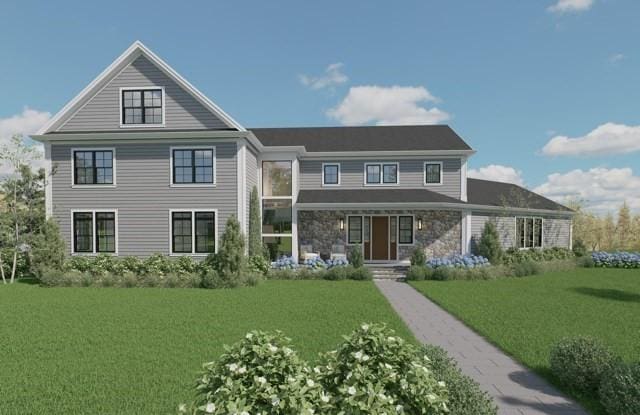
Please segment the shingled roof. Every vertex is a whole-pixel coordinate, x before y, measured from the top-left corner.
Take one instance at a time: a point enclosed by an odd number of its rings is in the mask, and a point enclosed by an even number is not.
[[[308,152],[378,151],[435,151],[439,150],[466,151],[472,150],[462,138],[446,125],[414,125],[410,126],[371,126],[349,127],[315,127],[293,128],[254,128],[250,129],[262,144],[266,146],[304,146]]]
[[[467,178],[467,199],[469,204],[481,205],[497,207],[504,207],[533,209],[554,210],[564,212],[572,212],[572,210],[562,205],[529,190],[514,184],[470,178]]]

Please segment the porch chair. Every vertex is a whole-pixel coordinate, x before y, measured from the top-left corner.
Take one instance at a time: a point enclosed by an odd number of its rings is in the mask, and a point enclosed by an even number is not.
[[[345,249],[345,245],[341,244],[335,244],[331,246],[331,255],[330,257],[332,260],[339,259],[347,260],[346,250]]]
[[[302,245],[300,246],[301,256],[302,260],[306,260],[308,259],[310,260],[318,258],[321,255],[318,253],[314,253],[312,247],[312,245]]]

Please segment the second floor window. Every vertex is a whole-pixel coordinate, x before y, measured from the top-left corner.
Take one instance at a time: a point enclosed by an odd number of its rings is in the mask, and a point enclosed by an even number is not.
[[[173,184],[214,184],[214,150],[210,148],[208,149],[177,149],[172,151],[173,163]]]
[[[438,162],[439,163],[425,163],[425,184],[429,185],[430,184],[442,184],[442,164]]]
[[[339,179],[340,169],[340,164],[323,164],[323,185],[338,185],[340,181]]]
[[[73,152],[74,162],[74,185],[81,185],[90,184],[93,185],[109,185],[113,184],[113,150],[80,150]]]
[[[365,184],[398,184],[398,163],[371,163],[369,164],[365,164]]]
[[[122,90],[122,125],[140,125],[144,124],[157,125],[162,125],[164,121],[162,108],[163,106],[163,98],[162,89],[143,89],[139,90]]]

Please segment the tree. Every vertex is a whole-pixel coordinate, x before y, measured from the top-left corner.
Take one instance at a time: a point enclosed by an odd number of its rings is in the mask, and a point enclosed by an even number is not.
[[[484,226],[480,240],[477,245],[477,249],[479,254],[485,257],[493,264],[500,264],[503,254],[503,252],[498,233],[495,225],[493,221],[487,221]]]
[[[602,244],[601,249],[606,250],[612,250],[616,248],[615,244],[616,240],[615,236],[616,228],[613,217],[613,215],[609,212],[606,216],[602,225]]]
[[[624,250],[631,249],[632,239],[632,234],[630,209],[625,201],[621,207],[618,213],[618,218],[617,222],[616,229],[617,248]]]
[[[635,215],[632,223],[632,238],[633,236],[632,245],[632,249],[636,251],[640,251],[640,214],[636,214],[638,215]]]
[[[21,135],[14,135],[9,143],[0,147],[0,166],[8,166],[11,173],[2,185],[3,189],[5,209],[9,212],[5,216],[9,223],[2,227],[3,231],[2,239],[10,249],[12,256],[10,283],[15,281],[19,253],[25,251],[24,236],[34,225],[31,220],[36,206],[32,199],[44,188],[44,183],[37,185],[33,175],[24,176],[25,168],[29,170],[28,163],[39,156],[34,147],[27,145]],[[4,269],[1,250],[0,252],[0,268]],[[6,283],[6,277],[3,270],[2,274],[3,282]],[[41,184],[42,189],[38,189]]]
[[[233,214],[227,221],[224,232],[221,238],[221,241],[217,256],[218,271],[223,277],[228,278],[239,277],[240,273],[245,269],[245,239],[241,232],[239,222]]]
[[[249,225],[248,252],[250,256],[254,256],[263,255],[261,230],[260,215],[260,207],[257,187],[254,186],[250,195],[249,218]]]

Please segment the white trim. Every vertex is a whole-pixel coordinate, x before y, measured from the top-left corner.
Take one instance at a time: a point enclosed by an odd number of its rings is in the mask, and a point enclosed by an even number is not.
[[[461,158],[460,181],[461,181],[460,188],[460,199],[465,202],[469,201],[468,200],[467,189],[467,157]]]
[[[573,221],[571,221],[569,231],[569,250],[572,250],[573,246]],[[543,223],[543,229],[544,227],[544,221]],[[544,233],[544,230],[543,231]],[[544,235],[543,236],[544,238]]]
[[[306,150],[304,146],[265,146],[265,151],[283,151],[285,150],[302,152],[305,158],[331,158],[329,159],[347,158],[351,159],[356,158],[382,158],[391,157],[395,159],[401,158],[414,159],[417,157],[435,157],[458,158],[464,155],[472,155],[477,152],[474,150],[396,150],[386,151],[374,150],[352,151],[343,151],[339,150],[333,151],[321,151],[315,152]]]
[[[201,146],[194,144],[195,145],[175,146],[169,146],[169,156],[170,164],[169,175],[170,177],[169,186],[179,188],[185,187],[186,188],[214,188],[217,184],[217,173],[216,169],[217,165],[217,159],[216,146],[208,145]],[[212,150],[212,155],[213,183],[174,183],[173,164],[173,154],[174,150]]]
[[[248,236],[246,226],[247,219],[246,192],[247,192],[246,185],[246,144],[238,142],[237,145],[236,165],[237,169],[237,218],[239,222],[241,231],[246,238]],[[246,249],[248,244],[245,244]]]
[[[71,224],[70,229],[71,227],[70,249],[71,255],[77,255],[94,256],[98,254],[102,254],[118,256],[119,250],[119,229],[118,209],[71,209],[70,212]],[[96,240],[97,236],[96,229],[96,213],[114,213],[115,241],[115,252],[97,252],[97,245]],[[92,213],[92,252],[75,252],[75,229],[74,214],[76,213]]]
[[[472,213],[466,210],[462,212],[462,221],[461,244],[461,250],[463,255],[471,253],[472,227]]]
[[[218,243],[218,230],[219,216],[218,209],[200,208],[176,208],[172,209],[169,209],[169,217],[168,215],[169,223],[169,256],[182,256],[205,257],[211,253],[196,253],[196,226],[195,213],[214,213],[214,235],[215,253],[217,253],[219,248]],[[172,216],[174,212],[191,213],[191,224],[192,228],[191,235],[192,241],[191,245],[192,249],[191,253],[173,253],[173,235],[172,222],[173,224]]]
[[[443,178],[444,174],[443,167],[443,162],[441,161],[425,161],[423,164],[423,185],[428,187],[433,186],[442,186],[443,184]],[[436,165],[436,164],[440,166],[440,170],[439,181],[438,183],[427,183],[426,179],[427,173],[427,165]]]
[[[53,174],[52,157],[51,151],[52,153],[51,143],[44,143],[45,170],[45,211],[46,219],[52,218],[53,212],[53,202],[52,198],[53,194],[52,187]]]
[[[70,149],[71,165],[71,187],[75,189],[109,189],[117,187],[116,168],[116,147],[74,147]],[[75,151],[83,152],[94,151],[112,151],[112,184],[75,184]]]
[[[244,127],[237,122],[197,89],[154,53],[139,41],[135,41],[128,49],[115,60],[74,98],[69,102],[53,117],[44,126],[38,130],[37,135],[41,135],[54,131],[101,89],[118,73],[140,56],[144,56],[147,58],[210,111],[230,127],[242,131],[246,131]]]
[[[385,187],[400,186],[400,166],[399,162],[365,162],[363,172],[363,185],[367,187]],[[379,176],[380,182],[376,183],[367,183],[367,167],[371,165],[378,165],[380,168]],[[384,183],[384,165],[396,165],[396,183]]]
[[[336,187],[341,185],[341,163],[337,162],[325,162],[327,163],[322,163],[321,178],[321,183],[322,187]],[[325,183],[325,166],[336,166],[338,167],[337,176],[337,183]]]
[[[166,106],[165,95],[165,86],[149,86],[145,87],[119,87],[119,122],[120,128],[164,128],[166,125],[165,110]],[[162,124],[123,124],[123,91],[138,90],[156,90],[161,89],[162,99],[161,97],[162,105]],[[143,94],[141,94],[141,100],[145,100]]]

